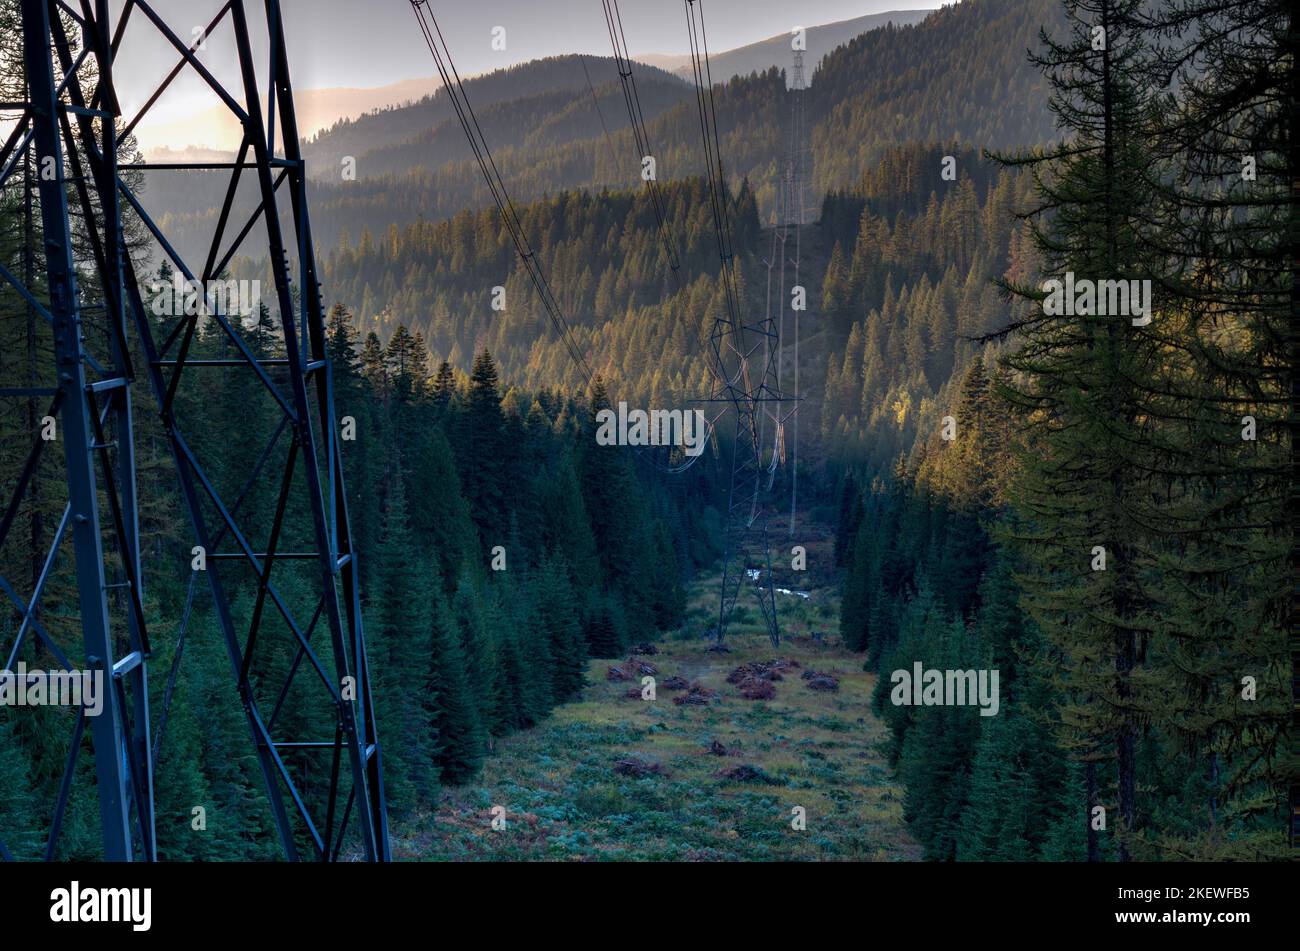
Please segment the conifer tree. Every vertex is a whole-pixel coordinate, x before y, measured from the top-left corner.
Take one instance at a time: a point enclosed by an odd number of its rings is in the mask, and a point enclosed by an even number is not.
[[[386,784],[390,803],[399,813],[410,809],[436,789],[430,707],[439,700],[418,689],[425,679],[430,651],[430,571],[421,552],[412,544],[400,460],[393,459],[381,547],[377,557],[377,588],[371,600],[372,619],[367,625],[368,645],[375,682],[372,686],[378,723],[385,744]]]
[[[498,663],[498,684],[496,720],[501,730],[525,729],[539,722],[550,711],[550,655],[544,632],[539,633],[532,605],[526,596],[526,591],[509,577],[493,579],[489,587],[491,598],[487,613],[495,644]]]
[[[1131,836],[1139,823],[1136,755],[1139,725],[1151,700],[1138,694],[1149,626],[1144,617],[1143,541],[1134,518],[1136,500],[1143,492],[1140,458],[1144,451],[1141,394],[1133,384],[1152,360],[1153,340],[1125,314],[1100,315],[1068,304],[1051,314],[1052,299],[1039,290],[1017,289],[1043,304],[1017,327],[1021,342],[1007,362],[1018,378],[1001,389],[1022,417],[1020,476],[1014,489],[1016,505],[1028,521],[1019,539],[1032,559],[1027,577],[1030,612],[1063,657],[1061,692],[1068,697],[1062,738],[1067,747],[1094,764],[1105,745],[1113,751],[1116,774],[1116,810],[1121,837]],[[1158,272],[1142,211],[1152,206],[1152,161],[1144,138],[1152,118],[1146,70],[1149,54],[1141,32],[1133,28],[1134,0],[1067,0],[1067,37],[1062,41],[1047,40],[1047,53],[1036,59],[1053,87],[1052,108],[1072,139],[1057,150],[1020,160],[1034,168],[1047,165],[1037,178],[1042,204],[1056,209],[1049,224],[1033,232],[1048,275],[1065,283],[1068,274],[1089,281],[1147,279]],[[1122,837],[1119,858],[1130,858]]]
[[[463,567],[452,602],[452,612],[460,635],[468,678],[478,709],[480,722],[486,731],[495,735],[505,731],[506,725],[499,719],[501,674],[496,640],[494,635],[483,585],[468,567]]]
[[[411,449],[402,456],[411,466],[405,478],[409,482],[414,503],[411,507],[410,520],[413,538],[420,547],[431,554],[445,591],[453,591],[462,566],[475,563],[480,556],[477,535],[449,442],[441,426],[420,424],[416,431],[405,435],[404,441]]]
[[[977,706],[938,706],[912,707],[902,739],[898,765],[899,774],[906,786],[904,813],[916,835],[926,844],[928,857],[946,861],[955,858],[961,816],[969,797],[970,773],[980,729],[980,714]],[[896,669],[911,669],[912,662],[919,660],[926,670],[964,670],[976,668],[974,647],[961,619],[944,620],[937,609],[908,627],[898,646]]]
[[[538,622],[547,637],[552,665],[551,676],[551,695],[558,702],[564,702],[576,696],[584,685],[587,651],[580,619],[575,607],[575,592],[562,556],[545,557],[534,576],[535,596]]]
[[[471,513],[485,550],[504,542],[509,525],[509,505],[504,466],[505,447],[504,426],[497,368],[492,356],[486,349],[476,357],[472,372],[464,422],[464,453],[456,456],[462,467],[462,482],[469,497]]]
[[[418,400],[423,393],[427,376],[427,351],[421,337],[410,332],[404,324],[399,324],[384,353],[384,359],[388,368],[394,399],[402,405]]]
[[[1152,4],[1143,10],[1142,24],[1162,38],[1154,73],[1172,89],[1153,140],[1177,160],[1176,174],[1159,181],[1163,247],[1176,266],[1164,286],[1172,301],[1154,329],[1165,349],[1147,402],[1155,457],[1151,510],[1155,619],[1151,653],[1159,665],[1159,734],[1148,746],[1156,769],[1178,786],[1181,808],[1163,813],[1160,829],[1143,838],[1143,857],[1258,859],[1286,848],[1278,827],[1286,808],[1279,771],[1288,719],[1285,630],[1295,624],[1289,580],[1299,562],[1296,514],[1284,514],[1293,474],[1287,443],[1295,443],[1294,322],[1300,299],[1294,220],[1297,161],[1295,110],[1296,11],[1278,0],[1257,0],[1227,8],[1195,0]],[[1245,677],[1256,683],[1255,700],[1243,700]]]
[[[561,555],[569,567],[574,585],[580,590],[600,583],[599,564],[585,501],[569,454],[565,452],[557,462],[554,471],[549,474],[543,487],[543,546]]]
[[[442,360],[439,365],[431,385],[432,402],[439,413],[444,415],[456,393],[456,381],[452,365],[448,360]]]
[[[482,762],[486,747],[486,736],[466,666],[466,660],[456,622],[441,593],[435,587],[432,592],[430,655],[428,659],[429,691],[432,698],[432,726],[436,741],[436,759],[442,781],[454,785],[465,782],[475,774]]]
[[[599,592],[593,592],[587,607],[584,634],[590,656],[598,658],[613,658],[621,655],[629,641],[624,617],[617,602],[609,595]]]
[[[382,400],[387,401],[389,389],[389,378],[384,349],[378,336],[373,330],[367,334],[360,355],[360,361],[363,374],[369,382],[374,393]]]

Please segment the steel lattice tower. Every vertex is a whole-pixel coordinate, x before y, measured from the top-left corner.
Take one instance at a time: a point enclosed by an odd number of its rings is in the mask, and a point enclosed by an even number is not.
[[[708,402],[730,404],[735,412],[735,436],[729,480],[718,616],[713,636],[719,648],[724,642],[727,625],[746,580],[752,580],[772,645],[780,644],[771,565],[766,497],[773,483],[778,457],[781,390],[777,367],[780,339],[770,306],[760,320],[746,318],[747,302],[741,299],[731,235],[727,189],[718,132],[702,2],[684,0],[709,196],[721,269],[720,279],[726,298],[726,309],[710,323],[707,365],[713,382]],[[776,422],[771,465],[764,463],[764,429],[768,416]]]
[[[795,241],[793,285],[800,286],[801,241],[802,227],[805,223],[805,157],[807,153],[804,113],[806,84],[805,80],[803,50],[797,48],[792,51],[793,58],[790,89],[791,107],[789,152],[784,180],[783,199],[785,206],[781,217],[782,289],[784,293],[785,250],[792,231]],[[795,534],[798,478],[798,454],[800,371],[800,310],[793,309],[794,348],[793,359],[793,405],[782,421],[792,420],[793,438],[790,460],[791,497],[789,532],[791,536]]]
[[[0,190],[17,181],[29,208],[38,203],[45,280],[0,268],[0,280],[16,289],[35,324],[51,337],[55,364],[29,385],[0,388],[0,400],[47,400],[59,441],[34,440],[19,482],[0,501],[0,552],[37,486],[41,455],[62,449],[68,499],[43,561],[29,583],[0,579],[15,625],[0,629],[0,655],[10,670],[25,650],[64,669],[102,670],[111,686],[102,715],[72,717],[66,767],[46,837],[45,857],[54,858],[85,731],[90,726],[105,859],[155,859],[153,764],[147,675],[151,650],[145,620],[132,411],[132,387],[142,381],[166,439],[195,542],[206,554],[205,577],[233,675],[230,701],[242,707],[266,787],[273,818],[286,858],[336,859],[345,845],[372,861],[389,858],[385,801],[326,339],[279,0],[251,1],[265,13],[269,64],[255,62],[245,0],[226,1],[195,41],[187,45],[146,0],[128,0],[114,20],[107,0],[20,0],[27,100],[0,106],[18,120],[0,148]],[[139,255],[125,246],[124,216],[147,231],[152,249],[180,275],[206,289],[240,250],[263,240],[274,285],[269,308],[276,355],[265,357],[247,340],[248,328],[205,294],[206,311],[160,319],[149,310]],[[197,74],[243,128],[236,161],[179,165],[119,164],[119,142],[186,68]],[[230,175],[203,266],[193,268],[143,206],[131,181],[153,169]],[[201,373],[239,375],[275,406],[272,432],[219,433],[199,399],[178,410],[178,399]],[[125,123],[114,84],[114,59],[124,39],[135,29],[155,32],[176,50],[177,61],[138,114]],[[71,547],[83,640],[80,652],[64,646],[42,621],[38,605],[58,559]],[[242,487],[220,485],[200,446],[253,439],[264,447]],[[240,80],[227,89],[203,63],[199,51],[219,36],[231,40]],[[292,689],[295,704],[329,726],[332,735],[298,735],[279,718]],[[250,623],[238,623],[226,587],[243,573],[256,591]],[[261,524],[243,509],[250,492],[263,483],[276,489],[274,514]],[[237,229],[231,221],[241,176],[247,171],[260,204]],[[223,338],[230,358],[204,359],[190,356],[202,324]],[[279,633],[292,644],[293,663],[274,680],[268,644]],[[283,589],[285,564],[305,563],[292,596]],[[304,550],[281,550],[285,539],[308,540]]]
[[[780,640],[771,562],[766,499],[775,475],[779,432],[775,432],[771,463],[764,463],[765,423],[769,416],[778,420],[782,396],[777,371],[779,334],[770,309],[760,321],[748,323],[722,315],[714,320],[710,334],[710,369],[715,380],[711,401],[732,403],[735,413],[735,441],[733,447],[718,619],[714,637],[720,644],[725,638],[726,627],[746,580],[751,580],[773,646]],[[729,246],[723,268],[732,266]],[[756,379],[750,364],[762,367]],[[776,413],[767,411],[769,405],[777,407]]]

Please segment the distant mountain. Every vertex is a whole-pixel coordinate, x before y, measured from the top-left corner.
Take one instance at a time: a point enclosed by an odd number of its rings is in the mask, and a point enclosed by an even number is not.
[[[435,77],[424,77],[371,88],[342,87],[295,89],[295,114],[300,135],[309,137],[344,120],[352,119],[377,110],[403,106],[429,96],[439,88],[441,82]],[[228,108],[215,102],[196,119],[188,115],[175,121],[152,121],[147,117],[136,130],[137,141],[145,156],[152,159],[159,150],[172,149],[175,143],[187,143],[189,148],[234,152],[238,147],[243,132],[238,121]],[[204,141],[194,142],[195,128],[204,129]]]
[[[333,247],[345,226],[356,236],[364,226],[376,230],[421,219],[438,220],[491,201],[448,98],[439,90],[415,102],[378,109],[336,122],[303,141],[303,153],[313,184],[312,213],[323,248]],[[618,70],[612,57],[568,55],[538,60],[464,80],[467,96],[515,200],[536,197],[548,190],[594,186],[630,187],[639,179],[640,161],[627,150],[631,136]],[[199,238],[213,226],[229,183],[227,174],[159,170],[150,173],[143,201],[148,210],[171,221],[175,246],[187,255],[207,254]],[[639,102],[647,123],[694,98],[691,86],[678,76],[647,66],[636,67]],[[159,150],[145,153],[154,162],[229,161],[232,153],[215,147],[207,149]],[[251,178],[240,183],[234,206],[236,213],[249,214],[260,200]],[[340,172],[345,158],[355,170],[355,180],[344,180]],[[256,256],[262,249],[249,245],[245,252]],[[529,175],[546,184],[534,188]]]
[[[513,152],[534,153],[573,142],[596,139],[602,142],[605,131],[613,133],[630,127],[620,85],[615,81],[591,90],[562,88],[546,92],[528,94],[475,109],[483,134],[496,155]],[[369,149],[358,158],[357,169],[358,177],[404,176],[419,168],[432,169],[467,159],[467,143],[458,119],[447,118],[399,142]],[[658,115],[691,95],[690,87],[665,75],[648,75],[638,79],[638,100],[647,119]],[[312,160],[320,166],[320,171],[335,174],[334,157],[312,147]],[[632,182],[633,163],[629,158],[624,184]],[[593,95],[601,114],[594,113]]]
[[[823,58],[833,50],[862,34],[888,25],[901,26],[918,23],[934,12],[932,8],[883,12],[806,28],[807,46],[804,61],[807,78],[811,79],[814,70]],[[774,66],[787,70],[791,62],[791,34],[779,34],[764,40],[728,51],[709,55],[713,82],[727,82],[732,78],[766,70]],[[688,78],[693,74],[689,55],[651,54],[638,54],[636,60]]]
[[[232,162],[236,156],[236,152],[232,150],[205,148],[190,146],[182,148],[173,148],[164,146],[143,150],[142,155],[145,161],[156,164],[194,164]]]
[[[567,55],[537,60],[465,80],[466,96],[481,121],[506,103],[512,103],[509,120],[487,136],[493,150],[524,144],[530,133],[540,131],[563,113],[578,108],[586,113],[580,128],[570,126],[565,139],[586,138],[603,134],[598,118],[592,112],[592,92],[587,85],[587,77],[599,94],[603,120],[610,130],[627,125],[613,57]],[[463,137],[448,98],[439,91],[408,105],[379,110],[351,119],[340,120],[310,139],[303,150],[312,176],[335,180],[343,157],[355,157],[358,179],[409,171],[417,167],[434,168],[444,162],[468,157],[463,140],[452,155],[441,145],[449,128],[455,137]],[[654,91],[650,102],[642,102],[648,120],[666,106],[687,97],[691,91],[682,79],[652,67],[644,67],[636,73],[640,88]]]
[[[890,23],[857,36],[824,56],[814,72],[805,104],[809,216],[815,216],[826,193],[856,187],[887,150],[908,144],[959,145],[979,153],[1041,144],[1054,134],[1042,78],[1024,54],[1037,44],[1039,27],[1059,25],[1060,9],[1056,0],[964,0],[908,26]],[[323,253],[370,231],[372,239],[420,221],[437,222],[493,203],[446,98],[440,93],[406,107],[387,109],[335,124],[306,143],[314,236]],[[466,81],[469,97],[513,201],[523,204],[573,189],[631,189],[639,186],[640,156],[631,132],[614,62],[608,57],[570,55],[535,61]],[[780,67],[772,66],[762,73],[737,76],[714,91],[724,169],[733,188],[748,179],[762,222],[770,219],[789,146],[790,101]],[[640,64],[633,69],[661,182],[680,181],[705,171],[693,87],[676,75]],[[176,245],[191,254],[216,221],[228,177],[150,172],[145,208],[171,219]],[[246,180],[235,205],[241,214],[251,213],[258,200],[252,180]],[[356,180],[344,180],[339,173],[342,158],[356,158]],[[376,300],[389,297],[376,285]]]

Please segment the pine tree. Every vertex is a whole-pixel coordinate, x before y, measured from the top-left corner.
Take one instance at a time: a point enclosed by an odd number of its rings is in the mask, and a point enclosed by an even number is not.
[[[1063,758],[1053,760],[1054,746],[1051,735],[1017,712],[1004,706],[998,716],[987,718],[975,752],[969,788],[969,804],[962,814],[955,857],[959,861],[1031,861],[1038,858],[1045,834],[1052,826],[1053,795],[1064,788],[1066,764]],[[1044,784],[1044,767],[1055,767],[1060,776],[1051,775],[1049,784]],[[1077,812],[1071,817],[1082,830],[1081,815]]]
[[[495,639],[491,628],[484,594],[472,571],[467,567],[463,567],[452,603],[452,610],[460,636],[472,693],[478,708],[480,722],[489,733],[498,734],[504,730],[504,725],[498,720],[500,672]]]
[[[612,658],[620,656],[629,642],[624,616],[616,600],[608,595],[596,592],[592,595],[587,608],[584,630],[589,655],[598,658]]]
[[[430,553],[439,573],[445,591],[453,591],[462,566],[476,562],[480,556],[477,535],[457,470],[451,446],[441,427],[434,425],[423,425],[402,439],[411,449],[403,455],[403,460],[409,462],[410,468],[404,478],[409,482],[412,498],[417,501],[411,508],[410,520],[413,542],[419,549]]]
[[[384,360],[388,368],[394,398],[400,404],[410,403],[420,398],[423,393],[427,376],[427,350],[421,337],[411,334],[405,324],[399,324],[384,353]]]
[[[372,331],[367,334],[360,356],[362,371],[371,386],[373,392],[383,400],[387,400],[389,389],[389,378],[384,349],[376,333]]]
[[[1174,794],[1156,829],[1140,843],[1143,858],[1259,859],[1285,850],[1284,737],[1287,728],[1286,629],[1295,626],[1289,579],[1298,564],[1297,515],[1284,512],[1293,477],[1287,443],[1295,443],[1294,324],[1298,303],[1295,169],[1300,160],[1295,123],[1282,118],[1295,112],[1294,68],[1276,69],[1278,62],[1295,61],[1296,13],[1287,3],[1264,0],[1224,8],[1196,0],[1152,4],[1144,23],[1162,36],[1157,79],[1175,88],[1154,137],[1158,147],[1177,158],[1177,174],[1161,179],[1163,246],[1178,268],[1165,286],[1172,300],[1152,328],[1165,350],[1146,401],[1155,470],[1150,510],[1142,519],[1152,527],[1154,628],[1150,654],[1159,667],[1157,717],[1163,730],[1146,748]],[[1248,670],[1259,684],[1256,700],[1242,700],[1242,676]]]
[[[341,304],[336,304],[330,311],[327,333],[327,349],[331,363],[335,408],[337,415],[336,424],[342,427],[344,420],[350,418],[354,428],[353,439],[341,441],[349,509],[352,546],[356,556],[363,591],[369,588],[379,539],[378,520],[358,516],[366,512],[379,496],[386,451],[386,437],[365,364],[357,350],[358,334],[353,324],[353,315]]]
[[[196,832],[206,832],[209,819],[215,825],[221,817],[208,814],[214,805],[205,773],[206,765],[202,757],[197,720],[190,706],[187,677],[173,699],[167,723],[166,741],[155,764],[154,778],[157,844],[160,860],[230,860],[234,856],[220,848],[221,838]],[[203,830],[195,830],[195,807],[203,807]]]
[[[595,414],[610,406],[603,381],[598,377],[594,382],[592,393],[592,418],[587,422],[582,445],[580,478],[604,589],[619,598],[626,608],[625,622],[632,630],[632,636],[642,640],[653,636],[653,615],[647,591],[651,545],[643,496],[624,449],[619,446],[600,446],[595,439]]]
[[[557,702],[564,702],[576,696],[585,684],[587,651],[580,619],[575,608],[575,592],[562,556],[544,558],[534,578],[538,622],[547,637],[552,665],[551,676],[551,694]]]
[[[550,670],[551,660],[545,636],[534,622],[534,612],[524,590],[509,578],[496,578],[490,586],[490,601],[487,614],[495,642],[498,665],[498,688],[495,720],[501,730],[523,729],[534,725],[546,716],[551,707],[550,686]]]
[[[980,712],[975,706],[925,706],[912,709],[902,740],[898,763],[899,775],[905,784],[904,813],[914,834],[923,841],[929,858],[947,861],[956,857],[960,818],[970,798],[970,775],[980,730]],[[896,657],[919,660],[926,670],[965,670],[977,667],[973,645],[960,619],[944,621],[938,611],[929,611],[922,622],[911,626],[900,641]],[[911,667],[899,660],[898,669]]]
[[[445,414],[456,394],[456,382],[454,373],[451,363],[444,359],[439,365],[431,385],[432,401],[439,414]]]
[[[377,587],[371,601],[372,620],[367,625],[373,691],[380,734],[384,741],[387,797],[395,810],[402,813],[429,797],[437,787],[433,766],[430,704],[438,702],[414,686],[423,682],[430,652],[429,585],[430,570],[424,562],[423,555],[411,542],[400,460],[394,458],[384,523],[384,533],[377,559]]]
[[[565,451],[544,481],[542,506],[544,515],[542,541],[545,548],[561,555],[570,569],[573,582],[580,589],[600,584],[600,570],[586,504],[569,453]]]
[[[435,587],[431,596],[433,601],[429,664],[429,691],[432,698],[432,726],[436,736],[436,759],[443,782],[454,785],[464,783],[475,774],[482,762],[486,747],[486,736],[466,666],[466,659],[455,620],[440,592]]]
[[[241,709],[230,701],[232,684],[230,663],[222,647],[215,616],[207,613],[193,620],[194,628],[187,641],[185,656],[186,677],[193,685],[194,708],[205,711],[205,715],[197,718],[202,761],[212,802],[190,804],[204,805],[214,851],[222,857],[236,855],[245,860],[271,861],[280,855],[280,846],[263,785],[264,781]]]
[[[462,482],[469,497],[471,516],[478,528],[482,544],[487,548],[504,543],[508,529],[510,508],[503,464],[505,443],[497,367],[490,353],[484,349],[476,359],[472,370],[464,423],[466,452],[456,454],[462,469]]]
[[[1019,289],[1044,305],[1020,324],[1021,345],[1006,362],[1020,381],[1001,388],[1024,418],[1015,503],[1031,522],[1018,537],[1030,555],[1031,571],[1027,574],[1030,612],[1063,657],[1061,692],[1067,697],[1062,740],[1071,751],[1095,762],[1107,743],[1114,751],[1120,836],[1130,836],[1139,825],[1136,751],[1138,724],[1151,700],[1138,694],[1146,633],[1141,559],[1144,546],[1133,513],[1144,490],[1138,457],[1144,450],[1141,395],[1132,384],[1152,361],[1153,342],[1123,315],[1049,313],[1042,291]],[[1049,226],[1033,233],[1049,273],[1063,281],[1069,273],[1094,281],[1150,278],[1160,265],[1152,256],[1142,211],[1151,207],[1153,164],[1144,135],[1152,121],[1151,95],[1145,84],[1148,53],[1141,33],[1132,27],[1136,0],[1067,0],[1068,36],[1037,60],[1053,87],[1052,107],[1075,138],[1057,151],[1024,160],[1031,165],[1049,164],[1052,177],[1037,175],[1042,203],[1056,209]],[[1122,837],[1119,858],[1130,857]],[[1096,560],[1104,549],[1105,569]]]
[[[834,549],[835,563],[839,567],[845,564],[855,540],[858,528],[863,516],[863,506],[861,492],[851,471],[845,479],[841,494]]]

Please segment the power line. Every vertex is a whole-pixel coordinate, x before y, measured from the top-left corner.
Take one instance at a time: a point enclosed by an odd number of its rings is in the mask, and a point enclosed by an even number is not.
[[[654,153],[650,143],[635,77],[617,0],[602,0],[607,30],[611,44],[637,151],[638,162],[643,164],[646,158],[654,159]],[[656,220],[656,224],[669,264],[669,268],[679,292],[683,289],[679,258],[662,190],[658,182],[657,159],[651,176],[642,175]],[[692,467],[703,455],[698,455],[677,466],[660,467],[670,474],[680,474]],[[708,350],[703,322],[698,333],[703,353]],[[706,420],[706,432],[711,434],[717,418]]]
[[[778,440],[780,385],[773,377],[775,337],[770,306],[761,323],[748,327],[742,319],[716,111],[702,0],[684,0],[701,136],[706,162],[708,189],[728,314],[713,320],[711,336],[716,384],[715,397],[725,394],[736,411],[736,439],[733,448],[716,641],[721,646],[728,620],[746,578],[752,578],[772,643],[780,643],[766,518],[761,516],[762,460],[760,403],[778,402]],[[757,384],[750,378],[749,357],[762,348],[764,352],[762,372]],[[751,347],[746,340],[746,330],[758,333],[759,342]],[[750,568],[750,561],[761,559],[766,571]],[[735,361],[734,374],[730,362]]]
[[[627,43],[617,0],[602,0],[609,34],[629,116],[640,160],[654,155],[649,139]],[[662,189],[658,184],[656,162],[655,175],[645,180],[661,237],[678,290],[683,287],[676,241],[672,233],[672,223],[667,211]],[[708,344],[703,324],[700,329],[699,340],[701,344]]]
[[[621,19],[621,14],[616,0],[602,0],[608,32],[611,42],[627,109],[638,152],[638,158],[642,163],[647,158],[654,159],[645,125],[645,121]],[[654,173],[649,177],[643,175],[657,221],[658,229],[674,275],[678,275],[680,260],[676,251],[676,244],[670,236],[670,227],[662,194],[657,181],[657,161]]]
[[[697,28],[695,0],[685,0],[692,67],[706,168],[709,196],[729,318],[735,331],[740,333],[742,326],[739,319],[738,293],[734,275],[734,252],[730,238],[730,221],[725,198],[725,181],[722,170],[719,138],[717,133],[716,112],[707,48],[707,35],[704,29],[702,5]],[[731,385],[735,380],[727,380],[727,386]],[[727,377],[724,366],[722,377]]]
[[[587,87],[591,95],[594,107],[603,131],[605,140],[611,157],[611,165],[617,169],[617,158],[609,131],[599,104],[598,98],[594,89],[587,66],[585,56],[579,54],[578,58],[583,70]]]
[[[570,357],[585,377],[588,387],[592,386],[595,374],[573,339],[572,330],[538,260],[536,253],[529,243],[476,116],[469,102],[465,89],[428,0],[411,0],[411,5],[427,45],[433,57],[445,90],[451,102],[483,175],[522,262],[547,313]]]
[[[570,357],[585,377],[588,390],[593,389],[595,374],[572,338],[572,330],[538,260],[535,252],[529,243],[469,100],[435,16],[427,0],[411,0],[411,5],[427,45],[433,57],[445,90],[450,99],[486,182],[519,255],[558,334]],[[668,470],[679,472],[690,468],[700,456],[694,456],[683,464]]]

